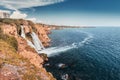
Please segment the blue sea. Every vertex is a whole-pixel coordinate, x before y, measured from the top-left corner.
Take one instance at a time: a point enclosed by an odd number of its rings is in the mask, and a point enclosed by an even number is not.
[[[48,50],[49,54],[49,61],[45,63],[50,65],[49,66],[45,66],[46,70],[52,73],[57,80],[64,80],[61,77],[66,74],[68,75],[68,79],[65,80],[69,80],[120,80],[120,28],[118,27],[97,27],[95,28],[70,28],[58,30],[52,30],[52,34],[51,34],[48,36],[52,39],[51,44],[51,50],[52,51]],[[65,67],[61,68],[60,69],[59,64],[65,64]]]

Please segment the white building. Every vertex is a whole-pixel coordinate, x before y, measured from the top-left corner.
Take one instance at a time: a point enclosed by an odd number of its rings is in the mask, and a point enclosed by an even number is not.
[[[2,10],[0,10],[0,18],[10,18],[10,11]]]

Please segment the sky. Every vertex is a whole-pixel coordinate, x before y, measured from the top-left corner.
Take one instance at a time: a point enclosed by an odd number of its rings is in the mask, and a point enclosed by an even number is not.
[[[12,18],[22,18],[32,20],[36,22],[39,22],[49,24],[63,25],[72,26],[120,26],[120,0],[16,0],[1,0],[0,5],[0,9],[3,10],[7,10],[12,11],[11,19]]]

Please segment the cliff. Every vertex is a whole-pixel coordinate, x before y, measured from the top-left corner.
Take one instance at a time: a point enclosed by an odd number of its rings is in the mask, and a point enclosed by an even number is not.
[[[27,40],[31,41],[32,43],[32,39],[30,35],[33,31],[37,34],[39,38],[42,42],[42,43],[45,47],[49,46],[49,44],[50,40],[48,36],[49,32],[50,29],[44,26],[37,24],[34,23],[30,21],[19,19],[20,20],[10,19],[0,19],[0,79],[3,80],[55,80],[55,79],[52,75],[52,74],[46,71],[44,67],[43,69],[44,58],[44,54],[38,55],[34,48],[30,47],[27,42]],[[24,29],[26,37],[26,38],[21,37],[21,29],[20,25],[24,25]]]

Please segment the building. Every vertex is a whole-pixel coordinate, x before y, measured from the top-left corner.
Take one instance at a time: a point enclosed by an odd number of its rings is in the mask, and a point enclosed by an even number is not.
[[[10,18],[10,11],[2,10],[0,10],[0,18]]]

